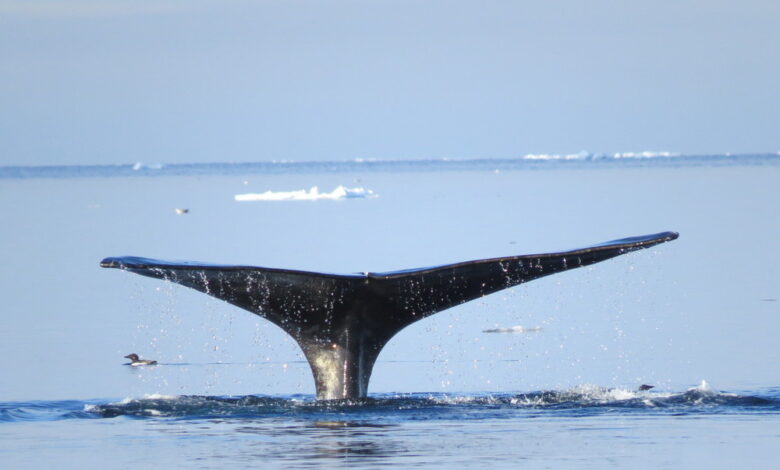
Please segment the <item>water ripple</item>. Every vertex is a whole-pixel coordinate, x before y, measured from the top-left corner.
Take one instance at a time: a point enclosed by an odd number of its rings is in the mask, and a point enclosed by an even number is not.
[[[258,396],[166,396],[154,395],[117,401],[105,400],[87,400],[12,402],[0,403],[0,422],[48,421],[126,417],[132,419],[167,419],[188,420],[239,419],[302,420],[316,423],[320,427],[391,426],[398,423],[414,421],[446,420],[497,419],[525,417],[573,417],[606,414],[684,415],[737,414],[780,414],[780,390],[776,388],[756,394],[738,394],[712,391],[704,385],[677,393],[646,391],[633,391],[592,386],[582,386],[567,390],[503,394],[380,394],[358,400],[317,401],[310,395],[295,395],[280,397]]]

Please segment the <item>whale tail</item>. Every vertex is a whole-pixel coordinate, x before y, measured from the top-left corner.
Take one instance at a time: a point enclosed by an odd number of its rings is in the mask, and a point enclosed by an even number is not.
[[[121,269],[142,275],[178,283],[231,303],[267,319],[281,328],[297,341],[309,363],[314,376],[318,400],[366,397],[369,380],[374,363],[384,345],[399,331],[414,322],[443,310],[512,286],[555,273],[596,263],[626,253],[676,239],[678,233],[664,232],[657,234],[621,239],[589,247],[564,252],[514,256],[470,261],[434,267],[379,273],[344,275],[248,266],[231,266],[189,262],[171,262],[130,256],[104,258],[101,267]]]

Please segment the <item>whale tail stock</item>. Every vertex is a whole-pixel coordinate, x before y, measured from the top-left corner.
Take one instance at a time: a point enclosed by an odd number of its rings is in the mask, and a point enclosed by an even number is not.
[[[435,267],[390,272],[343,275],[248,266],[231,266],[186,262],[172,262],[135,257],[109,257],[100,262],[102,267],[121,269],[145,276],[171,281],[219,298],[267,319],[280,327],[297,341],[309,363],[314,376],[318,399],[360,398],[366,396],[369,380],[374,363],[384,345],[400,330],[412,323],[440,311],[512,286],[555,273],[596,263],[626,253],[676,239],[678,233],[665,232],[656,234],[622,239],[564,252],[516,256],[470,261]]]

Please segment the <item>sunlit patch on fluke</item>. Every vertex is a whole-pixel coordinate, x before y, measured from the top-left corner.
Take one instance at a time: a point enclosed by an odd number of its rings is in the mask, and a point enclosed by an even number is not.
[[[365,398],[373,366],[382,348],[397,333],[409,324],[443,310],[521,283],[559,272],[592,264],[630,252],[676,239],[678,233],[665,232],[656,234],[622,239],[564,252],[514,256],[471,261],[441,266],[380,273],[342,275],[248,266],[230,266],[190,262],[174,262],[127,256],[107,258],[101,262],[101,267],[116,268],[181,284],[234,304],[271,321],[293,337],[301,347],[314,375],[318,399]]]

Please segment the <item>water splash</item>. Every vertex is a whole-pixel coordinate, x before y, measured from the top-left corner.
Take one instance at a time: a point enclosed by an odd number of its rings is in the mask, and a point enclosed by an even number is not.
[[[312,395],[265,396],[249,395],[245,396],[149,395],[119,400],[77,400],[10,402],[0,402],[0,423],[124,417],[138,419],[179,419],[192,420],[220,418],[231,419],[287,419],[387,422],[391,423],[404,421],[533,417],[574,417],[604,414],[686,415],[735,414],[780,414],[780,389],[775,388],[756,393],[740,394],[716,391],[704,380],[700,385],[682,392],[633,390],[625,388],[610,388],[584,384],[566,390],[550,390],[522,393],[482,394],[428,393],[398,394],[378,394],[365,399],[349,400],[317,401]]]

